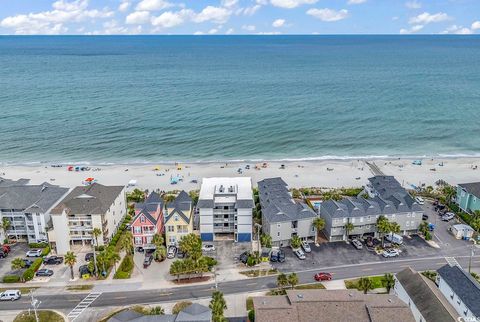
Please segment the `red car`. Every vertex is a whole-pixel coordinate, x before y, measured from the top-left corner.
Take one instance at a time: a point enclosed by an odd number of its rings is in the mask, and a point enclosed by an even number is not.
[[[328,281],[332,280],[332,274],[330,273],[322,272],[314,275],[314,279],[317,281]]]
[[[11,250],[10,246],[8,245],[2,245],[2,249],[5,253],[9,253]]]

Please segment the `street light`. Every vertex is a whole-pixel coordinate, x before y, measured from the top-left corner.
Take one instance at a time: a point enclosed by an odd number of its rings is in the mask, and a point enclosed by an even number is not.
[[[260,230],[262,226],[263,225],[261,225],[257,223],[253,224],[257,227],[257,232],[258,246],[258,250],[259,254],[261,253],[261,249],[260,236]]]
[[[215,267],[212,268],[214,274],[215,288],[216,291],[218,288],[217,280],[217,276]]]
[[[42,302],[34,298],[33,293],[33,291],[30,291],[31,299],[31,304],[33,308],[35,316],[35,318],[36,322],[39,322],[38,314],[37,313],[37,309],[41,303]]]
[[[471,270],[472,258],[474,255],[474,249],[476,242],[474,241],[471,247],[471,251],[470,255],[469,260],[468,272],[471,273]]]

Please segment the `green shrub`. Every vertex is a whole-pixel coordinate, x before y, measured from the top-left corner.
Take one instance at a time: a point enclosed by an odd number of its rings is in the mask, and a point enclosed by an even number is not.
[[[95,246],[95,250],[99,252],[102,251],[104,251],[105,247],[106,246],[103,245],[99,246]]]
[[[132,256],[127,256],[129,255],[125,256],[119,268],[119,270],[121,270],[127,272],[132,270],[134,265]]]
[[[42,258],[37,258],[39,259],[36,259],[30,267],[29,269],[32,269],[34,272],[38,270],[42,264],[43,261]]]
[[[215,267],[218,263],[217,260],[216,260],[211,257],[205,256],[205,261],[207,265],[209,268],[210,270],[214,265]]]
[[[249,311],[248,314],[248,318],[250,322],[254,322],[255,320],[255,313],[253,309]]]
[[[37,249],[40,248],[44,248],[48,246],[48,243],[30,243],[27,245],[31,248]]]
[[[20,281],[20,276],[14,275],[5,275],[3,278],[3,283],[16,283]]]
[[[129,272],[125,272],[118,270],[117,271],[114,276],[114,279],[128,279],[130,278],[130,274]]]
[[[428,231],[426,232],[425,233],[425,240],[427,240],[427,241],[432,239],[432,236],[430,232]]]
[[[46,246],[48,247],[45,247],[42,251],[41,255],[42,257],[46,256],[50,253],[51,249],[50,246]]]
[[[22,277],[24,281],[29,281],[33,279],[34,275],[34,270],[31,268],[27,268],[29,269],[25,270]]]
[[[188,301],[180,301],[182,302],[177,302],[172,309],[172,313],[174,314],[178,314],[178,313],[186,308],[192,304],[192,302]]]
[[[253,256],[249,256],[247,260],[247,266],[251,267],[255,265],[256,263],[256,261],[254,257]]]

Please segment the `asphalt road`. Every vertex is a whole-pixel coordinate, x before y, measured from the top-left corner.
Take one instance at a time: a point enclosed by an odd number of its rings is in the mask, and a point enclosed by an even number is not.
[[[334,279],[342,279],[370,275],[377,275],[389,272],[395,273],[409,266],[419,271],[426,270],[436,270],[447,263],[444,257],[431,257],[420,259],[394,259],[390,261],[347,265],[309,270],[297,272],[301,284],[313,282],[313,275],[317,272],[325,271],[333,273]],[[169,302],[188,299],[194,299],[210,297],[214,289],[214,284],[208,285],[196,285],[166,289],[148,290],[124,292],[109,292],[103,293],[90,306],[94,307],[119,306],[136,304]],[[270,276],[222,283],[218,283],[218,289],[225,294],[232,294],[259,291],[276,287],[276,276]],[[87,294],[53,294],[48,296],[38,296],[37,299],[41,301],[41,308],[72,310]],[[29,298],[26,296],[17,301],[0,303],[0,310],[15,310],[28,309],[30,305]],[[468,267],[469,256],[460,256],[455,258],[463,268]],[[475,256],[472,261],[472,268],[480,269],[480,256]]]

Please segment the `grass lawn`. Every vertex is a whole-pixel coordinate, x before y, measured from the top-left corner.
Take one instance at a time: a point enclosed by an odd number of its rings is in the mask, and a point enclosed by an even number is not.
[[[34,291],[39,287],[22,287],[18,288],[14,288],[20,290],[20,291],[23,295],[28,294],[31,292],[29,291]],[[8,288],[0,288],[0,292],[3,292],[7,290],[11,290],[12,288],[12,287]]]
[[[55,312],[47,310],[40,310],[38,311],[37,311],[39,319],[40,322],[64,322],[65,320],[62,316]],[[35,316],[33,312],[33,310],[30,315],[29,315],[28,311],[24,311],[19,314],[16,317],[13,322],[35,322]]]
[[[246,310],[249,311],[254,309],[253,302],[253,298],[251,297],[247,297],[246,302]]]
[[[263,269],[264,270],[255,270],[243,271],[239,273],[250,277],[254,277],[263,276],[274,275],[278,274],[278,270],[274,269],[267,270]]]
[[[325,286],[323,284],[319,283],[312,283],[314,284],[309,284],[299,285],[295,287],[296,290],[309,289],[325,289]]]
[[[383,277],[385,276],[381,275],[377,275],[379,276],[369,276],[373,283],[373,287],[374,289],[378,288],[382,288],[384,287],[382,283]],[[360,290],[358,286],[358,283],[359,279],[352,279],[350,280],[345,280],[345,285],[347,289],[356,289]]]
[[[68,286],[67,285],[66,290],[71,291],[76,291],[91,290],[93,288],[93,284],[90,284],[86,285],[76,285]]]

